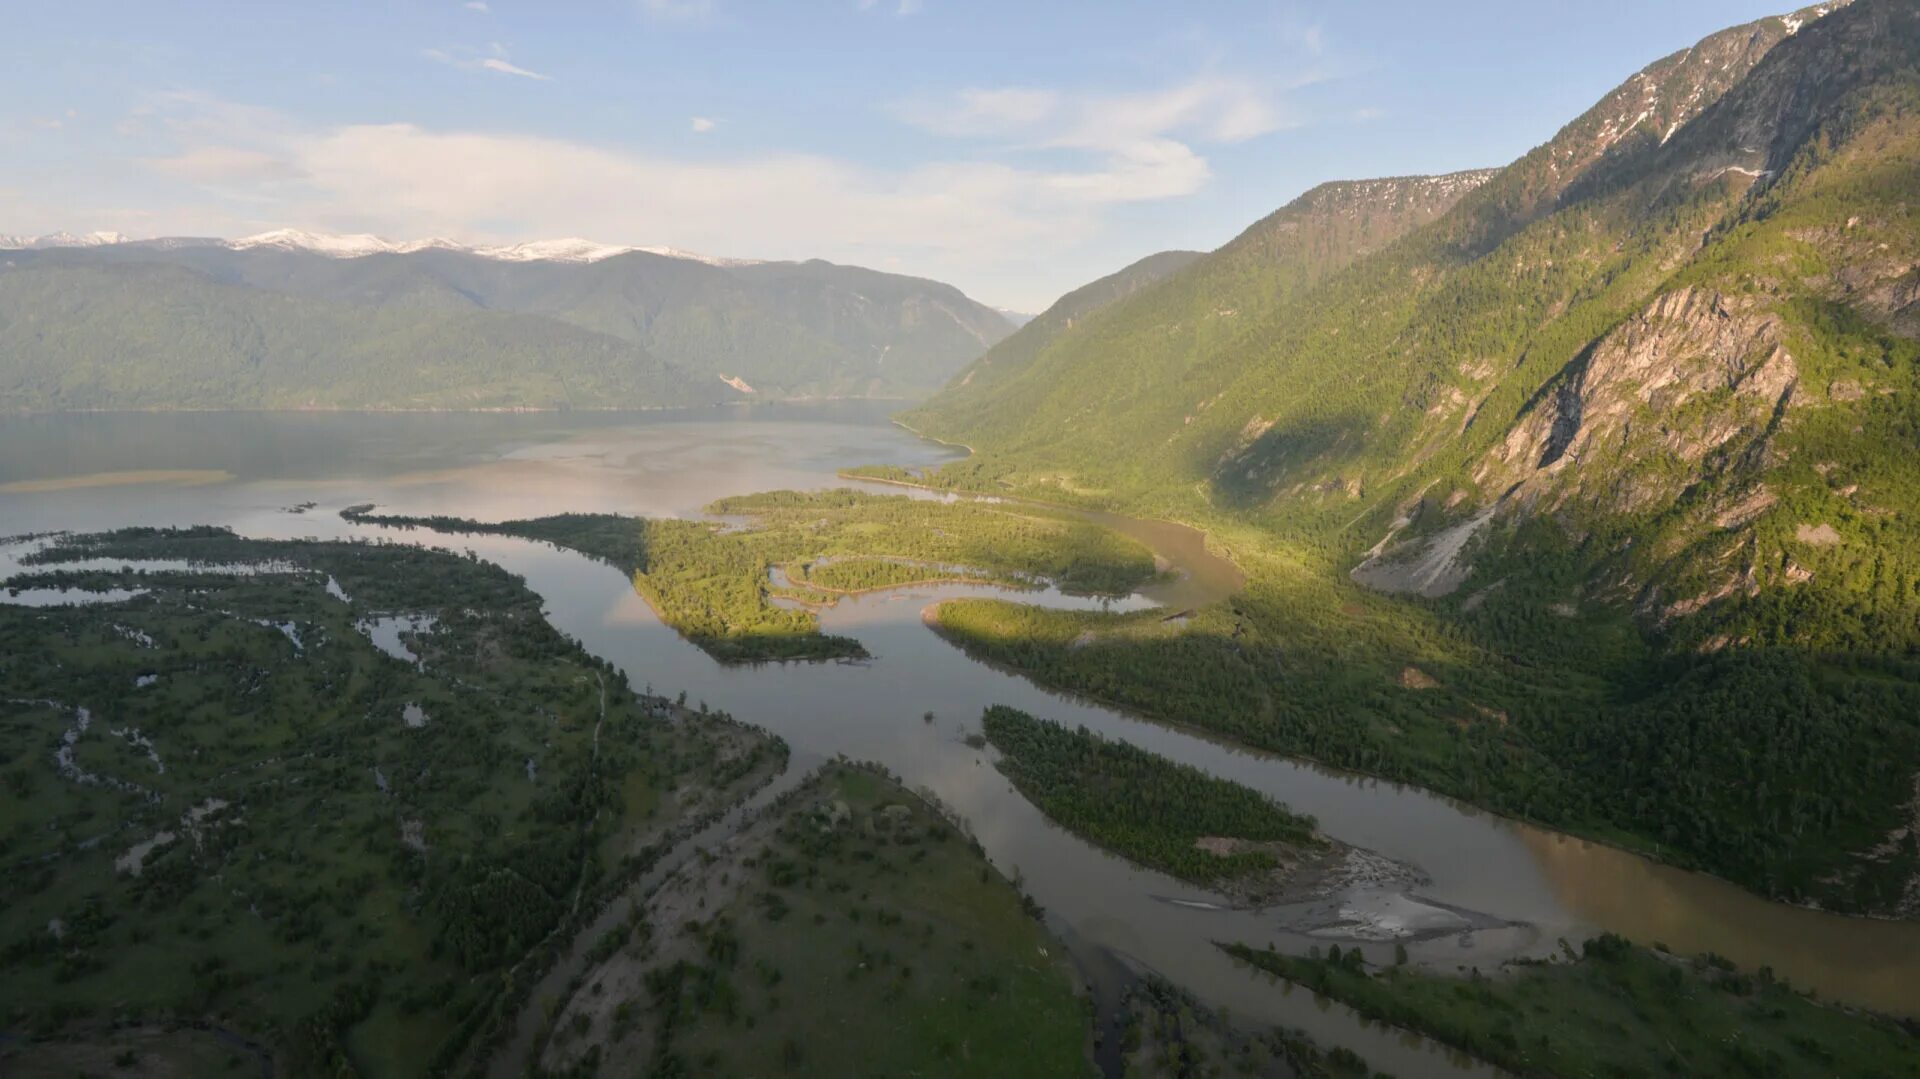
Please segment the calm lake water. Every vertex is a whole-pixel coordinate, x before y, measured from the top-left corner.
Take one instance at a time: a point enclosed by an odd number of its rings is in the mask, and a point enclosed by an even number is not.
[[[512,539],[405,532],[395,537],[473,550],[527,577],[559,627],[658,692],[679,692],[782,734],[800,766],[838,754],[878,761],[963,814],[993,860],[1037,898],[1097,983],[1123,968],[1157,970],[1238,1017],[1285,1023],[1364,1053],[1373,1065],[1402,1075],[1474,1070],[1414,1038],[1370,1027],[1345,1010],[1235,966],[1209,943],[1229,939],[1290,950],[1358,940],[1375,959],[1388,959],[1398,933],[1417,961],[1449,969],[1549,953],[1604,928],[1682,953],[1713,951],[1835,998],[1907,1015],[1920,1012],[1920,925],[1848,918],[1766,902],[1727,884],[1616,850],[1507,821],[1423,792],[1246,751],[1057,694],[968,659],[923,626],[920,612],[934,601],[995,591],[961,586],[883,592],[846,601],[822,615],[825,629],[859,638],[875,656],[871,663],[722,667],[663,627],[618,571],[553,548]],[[248,414],[94,415],[0,418],[0,536],[145,524],[222,524],[261,538],[390,534],[339,520],[340,507],[371,501],[392,512],[500,519],[574,510],[692,517],[714,498],[771,489],[839,486],[836,469],[865,463],[934,464],[954,454],[886,423],[884,406],[854,403],[673,414]],[[1327,834],[1418,869],[1423,884],[1358,883],[1327,902],[1258,912],[1215,909],[1213,896],[1094,849],[1052,826],[994,770],[990,753],[964,744],[985,706],[998,703],[1087,727],[1260,789],[1317,818]],[[1184,528],[1151,522],[1122,523],[1187,575],[1122,605],[1190,606],[1231,588],[1238,575]],[[1090,602],[1052,592],[1021,599],[1060,606]]]

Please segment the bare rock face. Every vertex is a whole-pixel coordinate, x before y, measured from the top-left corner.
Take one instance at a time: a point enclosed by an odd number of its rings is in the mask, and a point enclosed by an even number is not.
[[[1508,499],[1550,513],[1573,505],[1621,514],[1649,509],[1675,499],[1711,456],[1758,445],[1790,405],[1799,376],[1797,364],[1783,344],[1780,318],[1749,301],[1690,287],[1661,296],[1640,313],[1597,341],[1514,427],[1477,470],[1475,478],[1484,488],[1505,492]]]
[[[1429,598],[1445,596],[1457,590],[1472,574],[1472,544],[1479,532],[1493,517],[1493,509],[1485,509],[1464,520],[1452,524],[1432,533],[1394,544],[1392,534],[1382,540],[1369,557],[1351,571],[1350,575],[1357,583],[1381,592],[1417,594]]]

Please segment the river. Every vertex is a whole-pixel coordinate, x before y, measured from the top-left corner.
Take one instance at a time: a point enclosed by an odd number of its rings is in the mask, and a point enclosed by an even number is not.
[[[558,627],[627,671],[634,684],[687,696],[779,733],[794,747],[796,767],[840,754],[880,762],[961,813],[996,864],[1022,881],[1097,982],[1122,968],[1156,970],[1240,1018],[1281,1022],[1363,1053],[1375,1067],[1402,1074],[1478,1071],[1418,1039],[1375,1028],[1340,1008],[1236,966],[1208,943],[1219,938],[1295,950],[1362,936],[1374,959],[1387,959],[1399,931],[1416,961],[1449,969],[1550,952],[1604,928],[1682,953],[1713,951],[1835,998],[1901,1014],[1920,1013],[1920,925],[1843,917],[1767,902],[1721,881],[1487,814],[1426,792],[1256,753],[1057,694],[968,658],[923,626],[921,610],[945,598],[1002,593],[969,585],[897,590],[848,599],[822,615],[825,630],[859,638],[873,654],[872,662],[722,667],[662,625],[617,571],[568,552],[510,538],[457,536],[425,540],[475,551],[526,577]],[[851,403],[673,414],[214,414],[41,416],[0,418],[0,535],[134,525],[226,524],[247,535],[290,538],[384,534],[338,518],[341,506],[371,501],[392,512],[498,519],[569,511],[691,516],[715,497],[772,489],[843,485],[836,470],[862,463],[934,464],[955,454],[887,424],[881,406]],[[1356,885],[1331,902],[1259,912],[1219,910],[1198,889],[1099,851],[1052,826],[992,767],[991,753],[965,744],[984,706],[999,703],[1092,729],[1263,790],[1317,819],[1330,836],[1416,867],[1428,879],[1422,885]],[[1239,579],[1191,530],[1158,522],[1123,523],[1184,574],[1119,605],[1195,606]],[[1021,599],[1063,605],[1091,602],[1050,592]]]

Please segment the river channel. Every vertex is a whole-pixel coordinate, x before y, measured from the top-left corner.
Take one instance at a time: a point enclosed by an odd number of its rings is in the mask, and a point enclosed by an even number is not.
[[[1357,942],[1382,961],[1402,942],[1419,963],[1490,970],[1512,956],[1545,954],[1604,929],[1683,953],[1712,951],[1832,997],[1899,1014],[1920,1014],[1920,925],[1850,918],[1768,902],[1726,883],[1598,844],[1523,825],[1421,791],[1238,748],[1041,689],[1022,678],[970,660],[923,625],[922,610],[947,598],[1006,594],[969,585],[893,590],[847,599],[821,615],[824,630],[859,638],[874,655],[870,662],[727,667],[716,663],[661,624],[618,571],[562,550],[502,537],[437,536],[415,531],[391,536],[475,551],[526,577],[557,626],[658,692],[679,693],[781,734],[793,747],[795,768],[840,754],[879,762],[962,814],[992,859],[1036,898],[1095,984],[1150,968],[1241,1019],[1280,1022],[1363,1053],[1374,1067],[1405,1075],[1480,1071],[1416,1038],[1366,1024],[1344,1009],[1236,965],[1210,944],[1221,939],[1291,950]],[[680,414],[98,415],[0,418],[0,535],[134,525],[221,524],[260,538],[389,534],[340,520],[340,507],[373,501],[389,512],[497,519],[571,511],[693,517],[712,498],[771,489],[838,486],[837,469],[865,463],[934,464],[954,453],[886,424],[882,407],[850,404]],[[1418,869],[1421,883],[1357,883],[1323,902],[1254,912],[1221,909],[1214,896],[1091,847],[1048,823],[993,767],[991,751],[966,744],[988,704],[1003,704],[1100,732],[1262,790],[1317,819],[1328,835]],[[1239,576],[1190,530],[1161,522],[1119,522],[1182,573],[1116,605],[1192,607],[1228,592]],[[1015,598],[1060,606],[1094,602],[1049,591]]]

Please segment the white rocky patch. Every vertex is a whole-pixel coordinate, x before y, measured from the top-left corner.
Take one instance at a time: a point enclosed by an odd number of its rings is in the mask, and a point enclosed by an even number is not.
[[[116,728],[109,733],[124,739],[132,746],[145,752],[158,774],[165,774],[165,766],[152,741],[137,728]]]
[[[114,863],[116,871],[126,873],[136,877],[142,874],[146,858],[155,850],[175,841],[178,837],[173,831],[163,830],[156,833],[151,837],[136,844],[123,854],[116,858]]]

